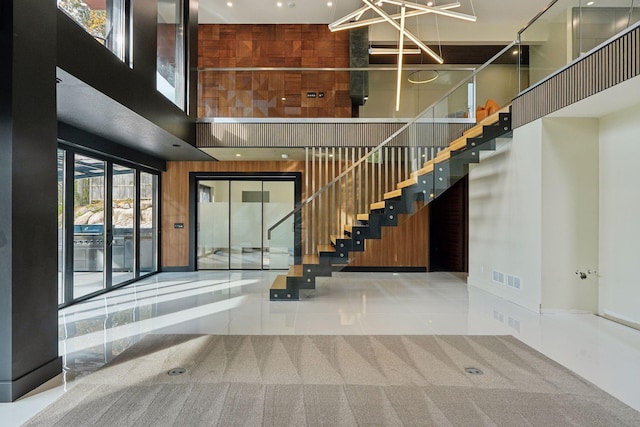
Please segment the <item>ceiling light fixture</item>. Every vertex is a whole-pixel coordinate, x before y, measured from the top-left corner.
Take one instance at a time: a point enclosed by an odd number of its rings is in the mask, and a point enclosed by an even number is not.
[[[370,55],[384,55],[399,54],[399,50],[400,49],[396,48],[371,47],[368,51]],[[403,48],[403,54],[420,54],[421,50],[417,48]]]
[[[328,1],[327,4],[328,7],[332,7],[333,6],[333,2],[332,1]]]
[[[236,157],[241,157],[241,154],[240,153],[236,153],[235,156]]]
[[[282,7],[282,2],[279,1],[276,3],[277,7]]]
[[[230,1],[226,3],[228,7],[232,7],[233,5],[234,4]]]
[[[417,70],[410,73],[407,79],[410,83],[417,84],[424,84],[429,83],[436,80],[439,76],[439,72],[435,70]],[[429,72],[431,74],[425,74]]]
[[[590,6],[591,6],[596,3],[594,1],[590,1],[585,5]]]
[[[376,24],[382,22],[386,22],[393,26],[399,33],[398,66],[396,105],[396,111],[399,111],[404,40],[405,36],[426,53],[434,59],[437,63],[441,64],[445,61],[410,31],[405,28],[406,18],[421,15],[427,13],[431,13],[473,22],[477,20],[476,15],[470,15],[449,10],[460,6],[459,2],[434,7],[431,1],[426,6],[415,2],[398,0],[362,0],[364,6],[329,24],[329,28],[332,32]],[[390,15],[381,8],[384,3],[401,7],[401,14]],[[370,10],[375,12],[379,17],[360,21],[363,14]]]

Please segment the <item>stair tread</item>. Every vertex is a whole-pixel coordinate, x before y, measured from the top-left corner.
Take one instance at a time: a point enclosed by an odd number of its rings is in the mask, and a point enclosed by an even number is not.
[[[467,140],[468,139],[465,135],[453,141],[449,144],[449,149],[452,151],[456,151],[461,149],[466,148]]]
[[[285,290],[287,287],[286,275],[278,275],[272,284],[271,289]]]
[[[441,151],[440,151],[436,157],[434,159],[434,163],[439,163],[443,161],[447,160],[450,158],[451,152],[449,149],[445,149]]]
[[[431,164],[426,165],[422,168],[412,173],[412,174],[416,174],[413,176],[416,178],[425,174],[429,173],[433,171],[434,167],[433,163],[429,163]]]
[[[350,233],[352,232],[352,225],[348,224],[345,224],[343,227],[344,231]]]
[[[411,186],[417,184],[417,178],[414,176],[410,178],[397,184],[397,188],[402,189],[402,188],[406,188]]]
[[[381,202],[376,202],[371,204],[370,207],[371,211],[372,210],[384,209],[386,205],[385,201],[379,201]]]
[[[474,126],[463,133],[466,138],[471,138],[476,137],[482,134],[483,130],[483,126],[489,126],[498,122],[500,113],[508,113],[510,105],[508,105],[489,116],[484,119]]]
[[[403,196],[402,195],[402,191],[401,189],[397,189],[392,191],[384,193],[384,194],[383,198],[386,200],[395,198]]]
[[[350,237],[345,235],[331,235],[330,238],[331,242],[335,245],[337,241],[337,240],[344,239],[350,239]]]
[[[356,218],[360,221],[369,221],[369,214],[367,213],[359,213],[361,214],[357,214]]]
[[[292,277],[302,277],[303,275],[303,266],[301,265],[292,265],[288,271],[287,276]]]
[[[318,253],[323,252],[335,252],[335,248],[333,246],[329,245],[318,245],[317,247]]]
[[[309,265],[310,264],[319,264],[319,257],[315,254],[307,254],[302,256],[302,261],[303,265],[305,264]]]

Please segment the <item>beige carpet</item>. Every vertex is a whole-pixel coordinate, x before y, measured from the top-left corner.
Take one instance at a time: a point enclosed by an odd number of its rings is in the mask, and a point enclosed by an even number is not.
[[[511,337],[479,336],[239,336],[149,335],[103,368],[83,379],[66,394],[28,422],[28,426],[208,426],[359,426],[368,425],[415,426],[640,426],[640,414],[551,360]],[[187,373],[170,377],[166,372],[178,367],[186,368]],[[464,370],[471,367],[482,370],[484,375],[471,375]]]

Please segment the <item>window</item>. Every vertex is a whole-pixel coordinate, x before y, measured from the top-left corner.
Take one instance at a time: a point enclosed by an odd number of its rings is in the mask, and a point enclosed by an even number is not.
[[[157,52],[157,62],[156,85],[158,90],[180,108],[184,110],[185,98],[184,47],[184,17],[182,0],[158,0]]]
[[[126,31],[125,33],[126,12],[126,0],[57,0],[58,7],[73,19],[97,40],[122,60],[125,60]]]

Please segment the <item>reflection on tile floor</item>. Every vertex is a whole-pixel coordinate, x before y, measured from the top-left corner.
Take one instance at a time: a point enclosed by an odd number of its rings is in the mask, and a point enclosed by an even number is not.
[[[64,374],[50,382],[40,391],[11,404],[0,404],[0,415],[12,425],[19,425],[60,395],[79,378],[94,371],[149,333],[244,334],[461,334],[512,335],[587,379],[640,411],[640,395],[637,390],[640,379],[640,332],[592,315],[574,314],[540,315],[474,288],[467,288],[464,275],[445,273],[338,273],[330,278],[319,279],[317,289],[309,292],[303,301],[268,301],[268,289],[276,273],[265,271],[210,271],[187,273],[163,273],[104,295],[61,310],[59,318],[59,349],[64,361]]]

